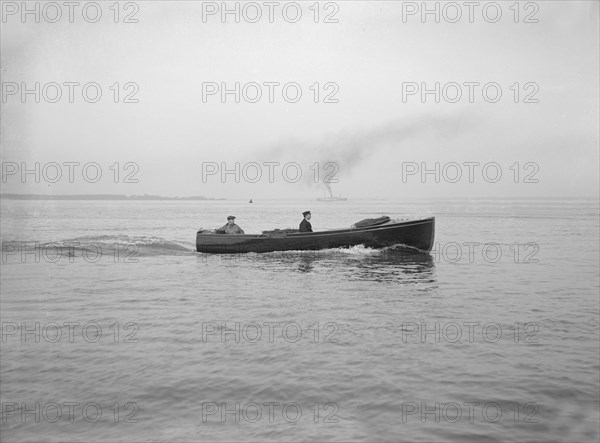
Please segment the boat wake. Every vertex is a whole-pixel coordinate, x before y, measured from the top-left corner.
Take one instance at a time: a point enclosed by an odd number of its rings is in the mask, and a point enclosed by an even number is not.
[[[404,253],[408,254],[423,253],[423,251],[413,247],[405,245],[400,244],[398,245],[388,246],[381,248],[374,248],[366,247],[363,245],[359,245],[348,248],[337,248],[332,250],[349,255],[355,255],[359,256],[364,255],[370,256],[375,255],[382,255],[388,253],[397,253],[399,254]]]
[[[195,245],[191,243],[167,240],[163,238],[151,236],[106,235],[86,236],[69,239],[46,242],[34,241],[2,241],[2,263],[26,262],[56,262],[67,259],[82,258],[87,262],[97,262],[101,259],[115,261],[135,261],[141,257],[176,256],[210,256],[215,254],[200,253],[196,252]],[[265,253],[248,253],[242,254],[248,257],[264,258],[268,256],[275,258],[299,258],[309,256],[313,258],[334,259],[338,258],[359,259],[366,257],[380,257],[388,255],[409,254],[414,254],[411,249],[400,246],[391,246],[377,249],[358,245],[347,248],[333,248],[318,250],[299,250],[277,251]],[[239,254],[223,254],[226,256]]]
[[[380,248],[373,248],[362,245],[357,245],[347,248],[340,247],[316,250],[296,250],[276,251],[260,253],[252,252],[241,254],[222,254],[200,253],[201,255],[212,256],[216,257],[221,256],[225,257],[242,255],[249,258],[254,257],[258,259],[275,258],[284,259],[303,258],[305,257],[314,259],[333,260],[339,259],[350,260],[360,260],[364,258],[375,258],[392,257],[399,258],[404,256],[409,257],[424,255],[422,250],[403,245],[397,245]]]
[[[171,241],[159,237],[149,236],[107,235],[87,236],[69,239],[45,242],[35,241],[2,241],[2,262],[27,261],[47,261],[54,262],[66,258],[82,257],[89,262],[95,262],[102,258],[112,258],[116,261],[134,260],[139,257],[168,256],[182,256],[195,254],[194,245]]]

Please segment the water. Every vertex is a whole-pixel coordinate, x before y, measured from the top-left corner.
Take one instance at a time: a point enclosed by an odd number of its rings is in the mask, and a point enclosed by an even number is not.
[[[2,201],[2,348],[1,363],[2,441],[300,441],[304,440],[371,441],[597,441],[599,434],[599,245],[598,202],[593,200],[474,200],[398,202],[381,201],[315,202],[166,202]],[[394,218],[436,215],[436,246],[430,255],[407,254],[392,247],[381,251],[360,247],[344,250],[220,256],[195,253],[195,230],[222,226],[231,212],[247,233],[276,228],[296,227],[306,209],[312,210],[314,230],[347,226],[363,218],[385,214]]]

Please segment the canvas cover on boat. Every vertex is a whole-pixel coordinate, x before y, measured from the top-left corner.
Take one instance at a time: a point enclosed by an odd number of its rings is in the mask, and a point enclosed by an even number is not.
[[[382,224],[389,222],[391,220],[389,216],[382,216],[378,218],[372,218],[364,219],[354,224],[353,227],[357,228],[361,228],[379,225]]]

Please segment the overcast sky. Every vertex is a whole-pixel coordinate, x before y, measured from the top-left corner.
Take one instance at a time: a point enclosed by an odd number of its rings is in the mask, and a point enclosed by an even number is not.
[[[324,172],[334,172],[333,193],[352,198],[525,197],[599,196],[599,70],[598,1],[521,2],[517,18],[513,2],[498,2],[502,16],[494,24],[496,9],[475,7],[470,24],[468,7],[439,1],[440,24],[433,15],[421,16],[420,2],[321,2],[317,24],[313,2],[301,2],[302,17],[294,24],[295,7],[282,8],[290,2],[278,2],[270,24],[268,7],[258,1],[263,16],[253,24],[257,9],[240,2],[240,24],[233,15],[208,14],[217,3],[144,1],[121,5],[117,24],[111,2],[101,3],[102,18],[92,24],[95,11],[76,9],[70,24],[68,7],[62,6],[62,18],[53,24],[56,9],[41,10],[38,24],[33,14],[21,16],[21,2],[2,2],[2,192],[71,194],[84,193],[156,194],[170,196],[200,195],[238,199],[315,198],[325,194]],[[257,89],[249,85],[237,104],[234,95],[202,95],[210,83],[233,85],[261,84],[262,98],[252,104]],[[69,103],[67,82],[99,84],[103,96],[94,104],[84,100],[81,86],[74,86],[73,103]],[[454,104],[457,88],[448,85],[437,104],[434,95],[408,94],[414,84],[433,89],[436,82],[443,86],[453,82],[460,84],[463,96]],[[284,98],[281,85],[294,82],[301,88],[302,97],[293,104],[294,89]],[[35,183],[35,173],[22,178],[15,166],[34,169],[37,162],[45,171]],[[83,179],[82,165],[97,162],[103,176],[93,184],[93,167]],[[436,161],[440,166],[439,184],[434,174],[420,177],[423,164],[433,170]],[[40,103],[35,103],[35,94],[21,95],[22,86],[32,89],[40,82]],[[221,178],[221,166],[234,170],[236,162],[240,168],[238,184],[234,173]],[[70,184],[66,162],[78,162]],[[52,162],[62,165],[62,178],[56,180]],[[52,104],[56,91],[51,82],[61,85],[62,97]],[[295,162],[304,176],[294,183],[297,167],[282,169]],[[256,180],[256,166],[243,166],[253,162],[261,165],[263,176]],[[477,82],[471,104],[467,82]],[[273,103],[269,103],[269,82],[275,82]],[[482,85],[496,83],[484,99]],[[137,103],[124,103],[126,94],[132,93]],[[495,103],[491,102],[499,86],[503,96]],[[272,182],[265,162],[274,162]],[[129,172],[139,183],[123,183]],[[456,6],[461,7],[462,16],[455,24]],[[456,164],[461,166],[462,178],[456,180]],[[499,166],[503,176],[492,184]],[[127,14],[138,23],[123,23]],[[119,83],[119,95],[115,104],[115,83]],[[322,166],[316,179],[314,163]]]

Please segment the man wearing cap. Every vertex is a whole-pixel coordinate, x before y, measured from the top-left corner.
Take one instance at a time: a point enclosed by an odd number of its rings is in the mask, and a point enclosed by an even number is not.
[[[311,216],[311,212],[306,210],[303,214],[304,218],[301,222],[299,226],[299,231],[302,232],[313,232],[311,223],[310,222]]]
[[[234,221],[236,217],[231,215],[227,217],[227,224],[220,228],[216,230],[217,233],[226,234],[244,234],[244,232]]]

